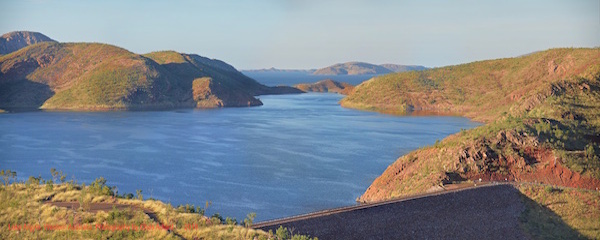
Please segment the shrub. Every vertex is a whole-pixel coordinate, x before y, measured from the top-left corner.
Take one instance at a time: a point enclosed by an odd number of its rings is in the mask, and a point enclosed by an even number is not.
[[[276,237],[279,239],[287,239],[289,238],[289,234],[288,229],[283,227],[284,226],[280,226],[276,231]]]
[[[52,180],[48,180],[47,182],[46,180],[46,191],[51,192],[53,189],[53,182]]]
[[[103,195],[111,196],[114,195],[113,188],[106,185],[106,179],[102,177],[98,177],[100,178],[96,178],[95,181],[90,184],[89,188],[91,192],[96,194]]]
[[[126,193],[128,194],[124,194],[123,197],[123,198],[128,199],[133,199],[134,197],[135,196],[131,193]]]
[[[36,177],[38,178],[31,176],[30,176],[26,182],[27,183],[25,183],[27,187],[29,187],[33,185],[37,186],[38,185],[40,184],[42,178],[40,177],[42,176]]]
[[[194,205],[186,204],[185,206],[183,205],[179,205],[177,206],[176,211],[182,213],[195,213],[200,212],[201,208],[199,207],[195,207]]]
[[[225,222],[225,221],[222,216],[218,213],[216,213],[211,216],[211,222],[219,224]]]
[[[589,143],[585,148],[585,152],[586,158],[591,159],[599,158],[598,157],[599,154],[597,154],[595,149],[593,145],[593,144]]]
[[[228,225],[235,225],[237,224],[237,220],[234,218],[228,217],[225,219],[225,223]]]

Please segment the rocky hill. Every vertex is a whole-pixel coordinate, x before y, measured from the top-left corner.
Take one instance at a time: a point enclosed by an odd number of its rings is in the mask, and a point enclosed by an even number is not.
[[[419,149],[401,157],[376,179],[359,200],[369,202],[440,189],[444,184],[469,180],[511,180],[527,182],[540,182],[564,186],[595,189],[600,187],[600,48],[588,49],[554,49],[514,58],[483,61],[416,72],[399,73],[376,77],[357,86],[351,94],[341,101],[342,106],[368,110],[406,114],[417,111],[433,114],[447,113],[465,116],[487,124],[474,129],[462,131],[430,146]]]
[[[353,90],[354,86],[344,82],[339,82],[329,79],[325,79],[315,83],[305,84],[300,84],[293,86],[296,88],[301,90],[305,92],[330,92],[339,93],[345,95],[347,95]]]
[[[15,52],[0,57],[0,109],[31,108],[92,111],[103,110],[164,109],[184,107],[194,107],[205,108],[254,106],[263,104],[253,96],[264,94],[272,94],[302,92],[296,89],[280,87],[276,88],[267,87],[244,75],[226,63],[192,54],[183,54],[170,51],[149,53],[144,55],[135,54],[121,48],[105,44],[91,43],[67,43],[45,42],[32,45]]]
[[[27,46],[42,42],[56,42],[56,41],[42,34],[37,32],[19,31],[7,33],[0,37],[0,55],[4,55],[18,50]]]

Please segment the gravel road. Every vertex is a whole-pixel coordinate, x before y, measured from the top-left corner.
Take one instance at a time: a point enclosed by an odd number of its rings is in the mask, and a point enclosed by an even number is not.
[[[283,226],[292,229],[294,233],[307,234],[323,239],[527,239],[518,225],[518,218],[524,208],[519,191],[510,185],[495,185],[409,200],[339,213],[284,223]],[[280,225],[260,227],[264,230],[276,230]]]

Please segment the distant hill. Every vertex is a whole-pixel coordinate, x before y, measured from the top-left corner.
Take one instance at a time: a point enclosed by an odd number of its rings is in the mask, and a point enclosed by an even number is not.
[[[428,69],[422,66],[410,65],[400,65],[390,64],[376,65],[368,63],[360,62],[349,62],[345,63],[342,63],[319,69],[313,72],[314,75],[364,75],[368,74],[373,75],[378,75],[390,73],[395,72],[400,72],[416,70],[421,70]]]
[[[246,72],[255,73],[302,73],[311,74],[315,71],[317,70],[313,69],[284,69],[270,68],[268,69],[255,69],[245,70],[241,70],[242,73]]]
[[[407,65],[387,64],[377,65],[361,62],[350,62],[346,63],[342,63],[319,69],[280,69],[274,68],[241,70],[242,73],[301,73],[317,75],[376,75],[385,74],[393,72],[418,71],[428,69],[427,67],[416,65]]]
[[[347,83],[342,82],[338,82],[330,79],[325,79],[315,83],[307,84],[300,84],[293,86],[305,92],[332,92],[347,95],[351,92],[354,86]]]
[[[443,185],[463,181],[503,181],[508,180],[540,183],[571,187],[594,189],[600,188],[600,48],[586,49],[566,48],[537,52],[520,57],[482,61],[415,72],[396,73],[375,77],[357,86],[352,93],[341,101],[342,106],[373,111],[404,114],[417,111],[423,114],[448,114],[465,116],[487,124],[476,128],[462,131],[432,145],[414,151],[399,158],[379,176],[358,200],[366,202],[377,201],[429,191],[438,191]]]
[[[56,42],[56,41],[42,34],[37,32],[19,31],[7,33],[0,37],[0,55],[4,55],[18,50],[27,46],[42,42]]]
[[[380,66],[384,67],[394,72],[398,72],[415,71],[419,71],[428,69],[427,67],[416,65],[408,65],[388,64],[381,64]]]
[[[155,52],[143,55],[135,54],[119,47],[96,43],[68,43],[44,42],[29,46],[7,55],[0,56],[0,109],[31,108],[96,111],[103,110],[162,109],[185,107],[209,108],[224,107],[256,106],[263,104],[253,96],[265,94],[300,93],[297,89],[289,87],[267,87],[240,73],[233,67],[219,60],[210,59],[193,54],[183,54],[171,51]]]
[[[377,74],[385,74],[394,72],[382,66],[361,62],[349,62],[337,64],[327,67],[316,70],[313,74],[316,75],[354,75]]]

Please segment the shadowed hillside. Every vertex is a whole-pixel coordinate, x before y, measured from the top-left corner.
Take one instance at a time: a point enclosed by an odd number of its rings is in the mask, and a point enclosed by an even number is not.
[[[123,110],[146,109],[164,109],[184,107],[195,107],[204,108],[254,106],[263,104],[253,96],[264,94],[297,93],[301,91],[291,88],[275,88],[267,87],[244,75],[226,63],[191,54],[182,54],[169,51],[138,55],[121,48],[105,44],[91,43],[64,43],[46,42],[33,45],[7,55],[0,57],[0,108],[6,109],[17,108],[77,110]]]
[[[600,188],[600,49],[553,49],[521,57],[477,62],[422,71],[387,75],[374,78],[356,87],[352,94],[341,101],[343,106],[376,111],[402,113],[422,111],[459,114],[488,124],[453,135],[433,145],[412,152],[400,158],[378,177],[359,200],[369,202],[427,191],[435,191],[443,184],[467,180],[512,180],[528,182],[541,182],[559,185],[592,189]]]

